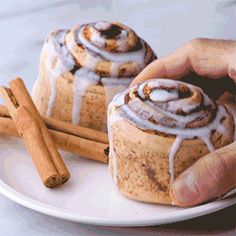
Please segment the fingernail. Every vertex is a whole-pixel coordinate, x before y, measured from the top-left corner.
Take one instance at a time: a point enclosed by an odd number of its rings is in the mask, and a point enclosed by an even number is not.
[[[229,77],[231,77],[236,83],[236,67],[234,66],[230,66],[229,71]]]
[[[174,181],[172,188],[174,200],[174,204],[183,206],[187,206],[194,205],[199,197],[199,192],[197,189],[197,185],[196,176],[190,171],[183,174],[178,178]]]

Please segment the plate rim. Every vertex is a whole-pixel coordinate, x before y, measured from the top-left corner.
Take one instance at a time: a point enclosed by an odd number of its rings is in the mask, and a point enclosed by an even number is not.
[[[86,224],[102,226],[128,227],[149,226],[160,225],[174,223],[195,218],[212,213],[236,204],[236,196],[229,198],[216,201],[199,206],[191,208],[183,208],[180,217],[178,212],[169,214],[165,214],[161,217],[149,219],[131,220],[130,221],[124,220],[107,220],[90,217],[83,216],[76,213],[71,210],[54,206],[40,201],[26,195],[18,191],[11,187],[7,184],[0,178],[0,193],[9,199],[25,207],[40,213],[51,216],[68,221]],[[194,215],[192,211],[192,210],[194,210]]]

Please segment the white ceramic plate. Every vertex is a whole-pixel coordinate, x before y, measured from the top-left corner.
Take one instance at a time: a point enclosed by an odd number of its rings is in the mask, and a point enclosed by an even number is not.
[[[126,199],[114,190],[107,169],[106,165],[76,157],[67,153],[62,153],[68,167],[72,176],[69,182],[59,189],[48,189],[43,186],[34,167],[30,157],[27,153],[21,140],[7,137],[0,137],[0,192],[10,199],[24,206],[45,214],[76,222],[100,225],[115,226],[138,226],[155,225],[180,221],[192,218],[210,213],[232,205],[236,202],[236,197],[232,197],[227,199],[217,201],[193,208],[180,208],[169,206],[147,204],[133,201]]]

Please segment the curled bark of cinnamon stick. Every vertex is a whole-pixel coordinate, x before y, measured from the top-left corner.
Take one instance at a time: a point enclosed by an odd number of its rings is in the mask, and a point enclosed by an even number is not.
[[[24,140],[26,146],[31,155],[36,167],[43,182],[45,186],[51,188],[59,186],[66,182],[70,177],[70,175],[55,145],[53,140],[46,127],[45,124],[37,110],[22,80],[18,78],[9,82],[9,88],[1,87],[1,92],[4,99],[9,112],[14,122],[16,128],[19,134]]]
[[[70,134],[93,141],[101,143],[108,144],[109,143],[107,134],[106,133],[91,129],[80,126],[74,125],[61,121],[49,118],[44,118],[47,127],[61,132]]]

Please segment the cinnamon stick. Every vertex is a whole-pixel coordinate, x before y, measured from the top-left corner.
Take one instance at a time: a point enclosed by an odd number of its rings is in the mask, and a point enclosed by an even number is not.
[[[18,78],[9,82],[9,88],[1,87],[1,92],[4,99],[9,112],[14,122],[16,128],[19,134],[23,139],[27,148],[31,155],[35,165],[43,182],[45,186],[51,188],[59,186],[66,182],[69,179],[70,175],[56,147],[52,138],[47,129],[43,120],[37,110],[22,80]]]
[[[73,125],[69,123],[50,118],[43,117],[43,119],[47,127],[50,129],[63,132],[64,133],[71,134],[82,138],[101,143],[107,144],[109,143],[107,134],[103,132],[80,126],[76,125]],[[10,115],[6,107],[2,105],[0,105],[0,117],[10,117]]]
[[[48,128],[54,129],[58,131],[62,131],[64,133],[72,134],[86,139],[102,143],[107,144],[109,143],[107,134],[106,133],[91,129],[80,126],[70,124],[66,122],[65,122],[50,118],[44,118],[46,124]]]
[[[57,147],[65,151],[80,155],[82,157],[98,161],[104,163],[108,163],[108,139],[107,134],[102,132],[83,127],[77,126],[64,122],[53,119],[45,119],[46,124]],[[0,106],[0,134],[2,134],[19,137],[16,129],[8,111],[5,106]]]

